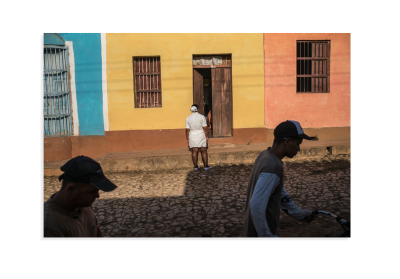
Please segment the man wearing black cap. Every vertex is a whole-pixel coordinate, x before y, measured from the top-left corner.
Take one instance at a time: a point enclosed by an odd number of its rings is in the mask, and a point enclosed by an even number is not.
[[[88,157],[83,156],[79,156],[70,160],[60,168],[64,173],[58,177],[62,183],[60,191],[52,195],[44,204],[44,237],[96,237],[103,236],[91,206],[95,199],[99,197],[99,190],[108,192],[114,190],[117,186],[105,177],[99,163]]]
[[[278,227],[280,214],[280,208],[294,218],[301,221],[311,222],[315,217],[310,210],[303,210],[292,201],[283,186],[283,167],[282,158],[286,157],[293,158],[300,149],[300,145],[304,139],[309,140],[314,139],[306,135],[301,127],[299,122],[289,120],[279,124],[274,131],[274,141],[272,147],[260,153],[255,162],[249,180],[244,222],[244,237],[277,237],[276,232]]]

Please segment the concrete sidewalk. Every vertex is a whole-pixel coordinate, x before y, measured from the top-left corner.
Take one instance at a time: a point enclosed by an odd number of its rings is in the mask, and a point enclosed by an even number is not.
[[[181,149],[155,150],[114,153],[109,153],[102,157],[98,158],[93,158],[101,164],[104,172],[148,171],[155,170],[163,170],[189,168],[193,167],[190,153],[186,147]],[[266,144],[233,145],[235,144],[219,144],[211,145],[208,150],[209,159],[209,165],[212,166],[216,165],[247,164],[253,163],[259,153],[272,145],[271,143]],[[350,155],[350,139],[344,140],[332,140],[304,141],[301,145],[301,150],[292,160],[299,160],[314,157],[323,157],[329,155],[337,156],[340,155]],[[54,162],[44,162],[44,176],[61,175],[60,167],[69,160]],[[199,166],[202,167],[201,155],[199,153]]]

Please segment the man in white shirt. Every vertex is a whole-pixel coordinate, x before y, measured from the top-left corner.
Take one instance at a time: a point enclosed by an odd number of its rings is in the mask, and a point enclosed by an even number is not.
[[[208,164],[208,153],[207,155],[208,138],[207,123],[205,117],[197,112],[198,108],[198,104],[193,104],[190,110],[191,110],[192,114],[186,118],[186,138],[189,146],[192,150],[192,159],[194,166],[194,170],[198,170],[198,156],[199,150],[202,155],[202,159],[204,166],[204,170],[208,170],[212,168]]]

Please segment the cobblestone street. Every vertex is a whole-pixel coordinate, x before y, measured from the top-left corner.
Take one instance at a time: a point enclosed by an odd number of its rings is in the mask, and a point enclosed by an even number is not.
[[[108,193],[100,192],[100,199],[94,202],[93,207],[105,237],[239,237],[243,236],[243,216],[246,199],[247,185],[252,166],[248,165],[216,166],[208,171],[187,169],[168,171],[113,173],[106,173],[106,176],[118,186],[116,190]],[[293,200],[304,209],[314,210],[318,209],[331,212],[350,221],[350,158],[340,158],[332,159],[326,158],[303,162],[285,161],[285,188]],[[282,212],[278,234],[282,237],[333,237],[338,236],[344,231],[332,217],[319,215],[316,220],[309,224],[298,222]],[[56,177],[44,177],[44,202],[59,189],[61,184]]]

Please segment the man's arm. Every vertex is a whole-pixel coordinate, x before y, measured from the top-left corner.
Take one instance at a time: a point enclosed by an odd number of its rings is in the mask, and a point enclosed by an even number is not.
[[[187,127],[185,133],[186,133],[186,137],[188,148],[189,146],[189,137],[190,129],[187,129]]]
[[[208,126],[206,126],[202,128],[204,129],[203,130],[206,136],[206,140],[208,141]]]
[[[271,193],[274,191],[279,184],[280,179],[276,174],[266,173],[261,173],[257,181],[252,197],[250,201],[250,206],[252,219],[259,237],[276,237],[276,235],[272,234],[268,225],[266,218],[266,210]]]
[[[92,205],[91,208],[94,216],[96,227],[96,236],[99,237],[103,237],[103,234],[100,228],[96,215],[94,213]]]
[[[281,197],[281,208],[282,210],[293,218],[300,221],[308,221],[308,220],[304,218],[311,216],[312,212],[309,210],[303,210],[297,205],[293,202],[288,194],[285,190],[286,189],[282,188]]]
[[[189,146],[189,140],[190,126],[188,120],[188,118],[186,118],[185,129],[185,134],[188,146]]]
[[[203,115],[202,126],[202,127],[206,137],[206,141],[208,142],[208,128],[206,119]]]
[[[98,224],[97,226],[97,237],[103,237],[103,234]]]

